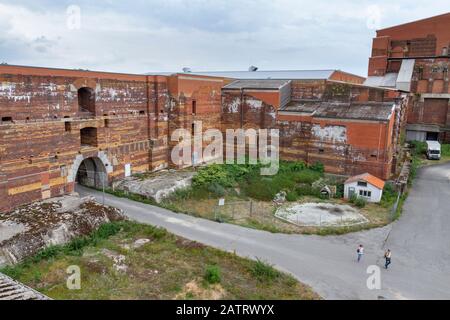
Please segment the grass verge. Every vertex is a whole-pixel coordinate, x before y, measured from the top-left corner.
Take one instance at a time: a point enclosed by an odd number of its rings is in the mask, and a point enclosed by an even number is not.
[[[45,249],[37,255],[18,265],[1,269],[0,271],[36,289],[54,299],[185,299],[320,299],[308,286],[300,283],[291,276],[276,270],[271,266],[258,261],[241,258],[233,254],[214,249],[176,236],[167,232],[163,229],[128,221],[103,225],[98,231],[87,237],[76,239],[64,246],[56,246]],[[81,274],[81,290],[69,290],[66,286],[68,275],[66,271],[68,266],[80,266]],[[134,246],[141,238],[147,240],[144,245]],[[117,264],[121,264],[121,268],[117,268]]]

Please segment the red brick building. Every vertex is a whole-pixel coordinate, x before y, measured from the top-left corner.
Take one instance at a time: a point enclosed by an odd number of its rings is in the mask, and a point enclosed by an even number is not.
[[[222,89],[223,102],[222,121],[223,128],[275,128],[280,130],[280,159],[302,161],[312,164],[316,162],[324,163],[326,172],[345,175],[352,175],[369,172],[383,179],[389,179],[398,169],[397,163],[400,152],[400,137],[405,125],[407,97],[396,90],[365,86],[359,83],[357,76],[352,83],[333,80],[325,77],[322,71],[317,71],[312,79],[300,79],[305,75],[298,74],[291,80],[273,80],[261,79],[241,80],[233,82]]]
[[[73,191],[75,181],[98,187],[135,172],[163,169],[169,166],[169,133],[174,126],[190,128],[194,119],[203,119],[207,126],[220,121],[221,98],[219,93],[224,81],[219,78],[177,75],[167,76],[138,75],[0,65],[0,211],[9,210],[19,205],[64,194]]]
[[[364,78],[336,70],[314,71],[286,71],[229,73],[225,74],[201,74],[187,73],[167,75],[141,75],[0,65],[0,211],[10,210],[19,205],[64,194],[73,191],[76,182],[99,188],[136,172],[153,171],[169,167],[179,168],[181,163],[171,163],[172,148],[180,141],[171,141],[172,133],[181,128],[192,131],[194,121],[202,121],[202,130],[240,128],[280,128],[281,158],[324,163],[327,171],[346,175],[369,172],[386,179],[395,171],[397,149],[405,102],[397,90],[377,88],[362,85]]]
[[[365,84],[393,88],[413,93],[408,110],[407,140],[438,140],[450,143],[450,98],[449,75],[450,45],[450,13],[441,15],[392,27],[377,31],[377,36],[373,40],[372,55],[369,61],[369,77]]]

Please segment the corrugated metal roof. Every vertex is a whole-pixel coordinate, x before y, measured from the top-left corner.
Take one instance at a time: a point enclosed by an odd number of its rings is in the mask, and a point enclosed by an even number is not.
[[[290,83],[290,80],[237,80],[225,86],[224,89],[275,89],[279,89]]]
[[[239,79],[243,80],[248,79],[260,80],[264,79],[287,80],[322,80],[329,79],[336,70],[275,70],[273,71],[207,71],[203,72],[199,71],[194,71],[187,73],[177,73],[180,74],[185,74],[209,76],[221,77],[235,79]],[[160,75],[177,74],[175,73],[159,72],[161,73],[147,73],[150,75]]]
[[[393,103],[366,103],[362,104],[356,103],[351,104],[347,103],[319,102],[310,101],[304,102],[295,101],[288,104],[279,111],[284,112],[289,112],[308,113],[317,118],[349,119],[362,120],[366,120],[385,121],[389,120],[393,112],[394,107]]]

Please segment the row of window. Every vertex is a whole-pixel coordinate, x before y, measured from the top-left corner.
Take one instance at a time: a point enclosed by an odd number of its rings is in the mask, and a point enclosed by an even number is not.
[[[370,198],[371,196],[371,191],[365,190],[359,190],[359,195],[363,197],[367,197]]]

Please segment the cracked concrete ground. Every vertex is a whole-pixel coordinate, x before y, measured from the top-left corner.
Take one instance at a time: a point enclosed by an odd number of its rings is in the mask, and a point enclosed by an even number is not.
[[[450,299],[450,216],[450,163],[421,169],[404,207],[404,212],[401,218],[390,226],[342,236],[321,237],[317,236],[275,234],[228,224],[222,224],[182,214],[178,214],[167,210],[107,195],[106,204],[122,209],[131,219],[163,227],[176,234],[224,250],[233,251],[242,256],[263,259],[292,274],[301,281],[313,287],[323,298],[331,299]],[[381,268],[381,290],[369,290],[366,284],[368,277],[367,268],[374,264]],[[392,251],[392,264],[389,270],[383,270],[383,251],[389,247]],[[365,255],[360,263],[356,263],[356,248],[360,243],[365,245]],[[101,193],[80,187],[80,193],[93,195],[101,200]]]

